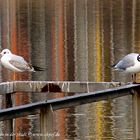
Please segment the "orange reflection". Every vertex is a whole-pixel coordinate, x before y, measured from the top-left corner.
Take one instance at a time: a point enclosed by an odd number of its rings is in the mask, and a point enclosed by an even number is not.
[[[63,28],[64,24],[63,22],[64,16],[64,11],[63,6],[64,8],[64,1],[62,0],[60,0],[56,2],[56,4],[58,7],[56,9],[56,13],[58,13],[58,15],[56,15],[56,18],[58,18],[58,21],[55,22],[58,22],[58,33],[54,34],[57,36],[58,36],[58,44],[55,46],[58,48],[54,48],[58,51],[52,53],[56,53],[58,52],[58,56],[54,58],[57,59],[58,59],[56,65],[55,70],[57,71],[58,75],[57,74],[58,78],[57,80],[64,80],[65,76],[64,78],[64,42],[63,44],[64,40],[64,36],[63,32],[64,32],[63,30],[64,26]],[[59,140],[60,139],[65,139],[65,122],[64,124],[65,120],[65,111],[63,110],[59,110],[61,111],[57,111],[56,116],[55,114],[56,118],[55,120],[56,120],[55,124],[56,122],[56,127],[58,130],[60,134]],[[55,94],[56,99],[57,98],[62,97],[64,97],[64,94],[62,93],[57,93],[59,94]]]
[[[15,22],[17,21],[16,18],[17,18],[16,13],[18,13],[18,21],[20,21],[21,20],[20,17],[22,16],[23,19],[22,20],[26,21],[26,15],[25,17],[22,15],[20,15],[20,11],[15,11],[17,10],[23,6],[24,7],[25,5],[22,5],[22,1],[17,1],[18,4],[17,5],[20,7],[17,7],[16,6],[16,1],[11,1],[15,3],[11,3],[12,7],[11,12],[11,21],[10,19],[11,25],[11,32],[10,37],[11,51],[16,54],[23,56],[28,62],[29,58],[29,55],[28,40],[27,36],[28,38],[27,26],[25,22],[21,21],[22,22]],[[26,133],[28,132],[30,128],[29,124],[29,120],[26,118],[17,118],[19,119],[15,119],[15,134]],[[22,93],[16,93],[14,96],[15,100],[15,106],[23,104],[28,103],[28,94]],[[21,73],[11,72],[11,80],[15,81],[16,80],[28,80],[29,74],[27,73]],[[16,140],[20,140],[21,138],[21,136],[20,135],[16,135],[15,138]],[[30,138],[27,136],[23,137],[27,140]],[[17,30],[18,27],[18,32]],[[22,24],[24,23],[24,25]]]

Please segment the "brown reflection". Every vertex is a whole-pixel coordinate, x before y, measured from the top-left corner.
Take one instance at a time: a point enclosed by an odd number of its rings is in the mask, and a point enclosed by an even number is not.
[[[10,16],[11,16],[9,10],[10,12],[10,5],[9,0],[5,0],[7,1],[1,2],[1,16],[2,16],[1,20],[2,18],[1,23],[1,39],[2,37],[1,43],[3,48],[10,48],[10,37],[9,39],[10,35],[9,22],[12,22],[9,20]],[[9,80],[11,76],[10,77],[10,72],[6,70],[2,69],[2,81],[6,81]]]
[[[87,26],[88,36],[88,80],[91,81],[95,81],[96,77],[95,74],[96,76],[95,69],[95,64],[96,66],[94,59],[95,61],[95,44],[96,46],[95,39],[95,15],[94,17],[95,11],[94,13],[95,9],[95,2],[93,1],[88,0],[87,3],[87,11],[88,25],[87,24],[88,28]]]
[[[11,18],[11,30],[10,39],[11,51],[16,54],[17,54],[17,49],[16,51],[17,47],[17,32],[16,17],[16,2],[14,1],[10,1],[11,9],[10,8]],[[16,73],[13,72],[12,75],[12,80],[17,80],[17,76]]]
[[[112,24],[113,28],[113,43],[114,43],[113,47],[114,51],[113,49],[113,55],[115,56],[111,57],[114,59],[114,63],[115,63],[120,59],[130,52],[131,48],[127,43],[128,41],[127,42],[128,36],[128,34],[131,34],[131,32],[129,33],[125,32],[127,31],[126,29],[127,25],[130,29],[132,28],[128,26],[129,21],[127,21],[127,17],[126,13],[127,7],[125,3],[127,1],[121,1],[117,0],[119,1],[115,1],[111,4],[113,4],[112,10],[113,26]],[[129,81],[130,79],[129,75],[127,75],[123,73],[114,72],[115,74],[115,80],[118,81]],[[116,22],[117,21],[119,22]]]
[[[67,64],[65,70],[66,68],[66,78],[64,79],[71,81],[73,81],[75,78],[75,73],[74,75],[75,70],[75,66],[74,63],[75,65],[74,52],[74,42],[75,44],[74,39],[74,19],[73,21],[74,17],[74,1],[70,0],[66,0],[68,1],[65,1],[65,10],[66,12],[64,16],[65,16],[64,18],[66,19],[65,23],[66,27],[65,32],[66,39],[64,43],[65,43],[66,50],[64,51],[66,51],[65,62]]]
[[[53,64],[56,64],[52,66],[52,69],[56,70],[55,71],[55,77],[52,78],[56,78],[53,80],[64,80],[65,78],[64,67],[65,69],[64,60],[64,29],[63,31],[64,27],[64,0],[58,0],[60,1],[55,1],[55,25],[54,30],[55,28],[55,33],[53,37],[54,38],[55,36],[55,40],[54,45],[55,45],[53,49],[54,51],[52,52],[54,57],[55,63]],[[55,128],[60,134],[59,140],[60,139],[65,139],[65,111],[63,110],[58,110],[55,114]],[[55,94],[53,97],[57,98],[62,97],[64,97],[64,93],[57,93],[59,94]]]
[[[47,33],[45,26],[45,7],[45,0],[36,1],[32,0],[34,1],[28,1],[30,2],[29,13],[29,32],[31,43],[31,48],[30,55],[32,63],[35,67],[36,66],[46,69],[44,71],[32,73],[32,80],[40,80],[38,81],[46,80],[47,71],[46,60],[46,56],[48,52],[46,52],[46,46],[47,48],[46,39],[45,37]]]
[[[16,54],[18,54],[24,57],[28,62],[29,60],[29,46],[30,42],[29,41],[28,27],[28,22],[24,22],[27,21],[28,21],[28,15],[29,13],[27,12],[29,7],[28,6],[28,2],[26,0],[24,1],[20,1],[22,0],[15,2],[16,7],[14,8],[15,12],[15,16],[17,12],[17,16],[18,17],[14,18],[14,22],[17,23],[17,28],[16,26],[17,33],[16,38],[17,36],[17,46],[13,41],[13,37],[15,36],[11,36],[12,43],[11,44],[11,50]],[[28,133],[29,130],[31,126],[30,127],[29,120],[26,118],[18,118],[20,119],[15,119],[15,134],[26,133]],[[29,102],[29,98],[28,94],[22,93],[16,93],[14,99],[15,97],[15,105],[19,105],[28,103]],[[13,72],[11,80],[28,80],[29,78],[29,73],[21,73],[21,74]],[[19,135],[16,135],[15,138],[16,139],[20,139],[23,138]],[[25,134],[24,139],[29,140],[29,136]]]
[[[95,26],[96,24],[95,31],[96,35],[95,33],[96,37],[95,35],[96,50],[96,60],[95,58],[96,62],[96,72],[95,70],[96,74],[96,81],[98,82],[102,81],[102,54],[101,56],[102,52],[101,35],[100,28],[101,30],[101,19],[100,21],[101,17],[101,15],[100,11],[101,13],[100,9],[101,11],[100,7],[101,9],[99,1],[96,1],[96,13],[95,17],[96,15],[96,19]]]
[[[54,6],[55,0],[45,0],[45,5],[44,3],[45,7],[45,29],[46,29],[45,33],[46,49],[46,57],[45,55],[46,63],[46,75],[45,80],[51,80],[56,78],[52,78],[56,75],[52,72],[55,70],[51,67],[54,67],[53,62],[55,58],[53,55],[52,56],[54,50],[52,49],[54,46],[54,17],[55,11]]]
[[[102,10],[102,23],[103,21],[102,32],[104,37],[103,46],[103,58],[102,58],[103,60],[102,61],[104,73],[103,71],[103,77],[104,81],[109,81],[107,82],[111,81],[112,78],[111,75],[110,76],[112,70],[109,68],[112,64],[111,65],[112,61],[110,58],[111,58],[112,37],[111,35],[112,31],[111,21],[112,15],[112,1],[104,0],[102,4],[103,9]]]
[[[66,118],[67,122],[67,125],[70,126],[66,128],[66,132],[68,133],[65,134],[67,139],[72,139],[77,137],[76,128],[76,118],[74,114],[77,113],[75,111],[75,107],[72,107],[66,110],[67,114]]]
[[[5,22],[3,23],[2,24],[2,42],[3,48],[10,48],[13,53],[21,55],[27,59],[28,61],[28,46],[27,29],[26,22],[24,22],[24,24],[21,25],[21,21],[23,23],[23,21],[27,20],[26,17],[26,15],[21,14],[19,10],[18,12],[18,9],[22,10],[26,10],[27,6],[26,3],[19,3],[22,1],[18,1],[18,4],[15,0],[9,1],[7,0],[2,3],[4,7],[3,8],[5,9],[2,9],[3,17],[6,20],[1,20]],[[3,79],[4,81],[21,80],[27,80],[29,76],[28,73],[24,73],[20,74],[19,73],[11,72],[10,70],[6,70],[4,67],[2,72],[3,74]],[[12,131],[16,134],[17,134],[20,132],[19,127],[23,126],[24,131],[29,129],[29,122],[26,117],[25,119],[16,119],[15,122],[15,130]],[[28,95],[26,94],[19,93],[14,95],[15,102],[14,104],[16,105],[23,104],[27,102],[28,102]],[[21,137],[17,135],[15,139],[19,139]],[[16,13],[18,13],[18,17],[17,17]],[[28,137],[27,135],[26,139]],[[24,125],[25,124],[27,125]]]
[[[75,80],[82,81],[87,81],[88,79],[88,53],[87,34],[87,1],[83,0],[75,0],[74,3],[74,26],[75,30],[74,34],[75,40],[74,46],[75,50],[75,59],[74,57],[75,63]]]
[[[74,80],[83,81],[87,80],[92,81],[120,81],[124,82],[130,80],[129,75],[125,75],[124,73],[114,72],[109,67],[125,55],[133,51],[139,52],[140,48],[139,33],[140,2],[137,0],[114,0],[105,0],[101,1],[97,0],[6,0],[0,1],[1,21],[1,28],[2,48],[10,48],[15,53],[23,56],[28,61],[35,65],[45,68],[47,71],[30,74],[31,73],[14,73],[3,68],[2,73],[3,77],[3,81],[16,80]],[[76,111],[75,107],[68,109],[66,113],[65,110],[60,110],[55,113],[55,129],[60,132],[61,139],[65,139],[66,136],[78,138],[81,138],[85,133],[81,136],[80,133],[87,132],[95,137],[96,136],[99,140],[109,135],[113,139],[117,138],[113,134],[119,135],[117,129],[125,128],[121,124],[125,125],[133,134],[132,127],[132,118],[126,117],[126,122],[122,123],[121,119],[118,126],[117,124],[119,119],[112,124],[112,120],[110,119],[111,111],[116,113],[113,117],[119,116],[122,112],[127,114],[132,113],[127,107],[130,108],[129,99],[123,100],[118,102],[118,104],[112,103],[98,103],[94,105],[83,107],[79,107],[80,109]],[[39,124],[34,120],[29,120],[26,118],[16,119],[15,124],[15,133],[22,131],[28,132],[33,126],[33,131],[39,131]],[[43,100],[49,98],[47,94],[43,95],[38,93],[29,95],[24,93],[17,93],[14,98],[14,104],[17,105],[28,103],[31,98],[33,102]],[[79,113],[79,110],[83,111],[88,110],[89,114],[86,119],[81,118],[81,121],[76,121],[80,118],[70,115],[75,112]],[[50,93],[50,98],[55,98],[64,97],[64,93],[57,93],[54,95]],[[126,108],[119,107],[122,101],[122,105],[129,104]],[[82,125],[89,119],[89,124],[86,126]],[[54,87],[50,90],[61,90],[57,87]],[[78,128],[80,128],[87,129],[79,132]],[[47,91],[49,88],[44,87],[43,91]],[[133,139],[131,135],[126,138]],[[21,139],[18,135],[15,139]],[[112,106],[116,109],[117,110],[112,110]],[[32,121],[32,126],[30,126],[30,121]],[[126,129],[123,134],[127,134]],[[23,139],[30,139],[27,137]]]
[[[55,39],[55,19],[56,18],[52,17],[52,23],[51,27],[52,31],[52,37],[51,35],[52,39],[52,59],[53,57],[52,62],[52,80],[55,80],[56,78],[56,55],[55,42],[56,42]]]

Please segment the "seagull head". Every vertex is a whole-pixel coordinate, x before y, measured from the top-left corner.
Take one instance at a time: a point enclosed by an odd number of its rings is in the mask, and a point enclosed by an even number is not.
[[[9,49],[5,49],[1,51],[3,52],[0,53],[1,56],[3,56],[7,54],[11,54],[11,51]]]

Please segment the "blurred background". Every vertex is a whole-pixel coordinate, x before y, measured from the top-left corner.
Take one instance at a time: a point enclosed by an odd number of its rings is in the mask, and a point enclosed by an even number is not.
[[[123,73],[113,71],[110,67],[128,53],[140,51],[140,0],[58,0],[0,0],[0,49],[9,48],[14,53],[22,56],[32,64],[46,69],[45,71],[33,73],[18,73],[12,72],[0,66],[0,76],[1,82],[5,81],[20,80],[55,80],[84,81],[107,82],[115,81],[124,82],[131,81],[131,75],[127,75]],[[55,111],[55,118],[54,125],[57,133],[59,131],[60,136],[54,138],[60,140],[66,139],[95,140],[111,140],[115,139],[120,140],[133,140],[134,136],[133,118],[132,111],[132,96],[128,96],[117,99],[84,105],[63,110]],[[39,133],[39,117],[36,115],[15,119],[14,126],[14,133],[25,132],[31,132],[32,134]],[[45,94],[18,93],[13,96],[13,104],[18,105],[44,100],[48,96]],[[38,140],[40,137],[26,136],[20,136],[16,135],[14,139],[22,139],[27,140],[34,139]],[[0,122],[0,133],[6,133],[6,122]],[[50,95],[49,98],[56,98],[65,96],[64,92]],[[2,109],[4,107],[3,96],[0,96],[0,105]],[[140,77],[138,74],[137,81],[140,81]],[[4,137],[0,135],[0,140]]]

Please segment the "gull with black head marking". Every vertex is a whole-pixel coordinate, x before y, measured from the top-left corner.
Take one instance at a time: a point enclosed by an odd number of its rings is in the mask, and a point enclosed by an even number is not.
[[[43,71],[43,70],[42,68],[30,65],[24,58],[18,55],[12,54],[12,53],[9,49],[5,49],[0,53],[1,57],[1,62],[4,67],[13,71],[18,72],[22,72],[26,71],[31,72],[39,71]]]
[[[131,73],[132,74],[132,78],[133,82],[136,82],[136,73],[140,72],[140,54],[136,53],[131,53],[127,55],[121,59],[118,63],[113,65],[113,67],[115,70],[119,70],[127,73]]]

